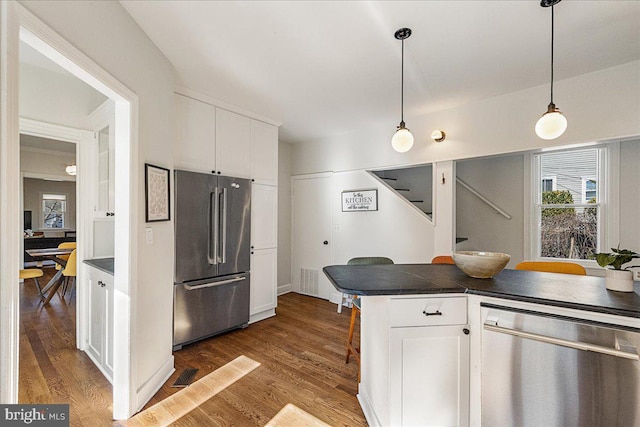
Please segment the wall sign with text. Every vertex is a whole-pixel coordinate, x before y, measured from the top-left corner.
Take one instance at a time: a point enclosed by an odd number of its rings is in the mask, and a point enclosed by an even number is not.
[[[377,189],[370,189],[368,190],[360,190],[342,191],[342,212],[368,211],[378,211],[377,194]]]

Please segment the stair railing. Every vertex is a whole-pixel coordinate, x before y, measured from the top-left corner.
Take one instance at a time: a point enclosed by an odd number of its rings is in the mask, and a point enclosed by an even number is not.
[[[513,217],[484,196],[460,178],[456,177],[457,182],[481,200],[488,205],[498,213],[503,216],[509,220]]]

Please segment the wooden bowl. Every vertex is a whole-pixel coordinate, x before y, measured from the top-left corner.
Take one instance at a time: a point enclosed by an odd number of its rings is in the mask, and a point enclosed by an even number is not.
[[[469,276],[475,278],[491,278],[505,268],[510,259],[510,255],[505,253],[476,251],[460,251],[452,253],[452,257],[457,267]]]

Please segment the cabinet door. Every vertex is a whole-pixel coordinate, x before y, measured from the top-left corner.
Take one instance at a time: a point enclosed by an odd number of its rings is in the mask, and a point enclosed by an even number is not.
[[[87,353],[89,354],[96,365],[100,364],[102,359],[104,335],[103,333],[104,317],[104,291],[100,284],[100,276],[93,268],[89,268],[88,281],[89,305],[89,314],[88,312],[89,321]]]
[[[174,168],[207,173],[211,173],[215,168],[216,118],[215,107],[175,93],[176,136],[174,142]]]
[[[469,336],[462,331],[467,325],[451,326],[391,328],[391,361],[390,384],[392,400],[391,405],[391,423],[395,425],[410,426],[468,426],[469,400]]]
[[[278,186],[278,127],[254,120],[251,120],[251,156],[252,178],[257,183]]]
[[[113,277],[105,274],[104,278],[105,282],[104,310],[105,314],[104,319],[104,327],[103,368],[108,378],[113,378],[113,373],[114,351],[113,349],[114,339],[113,333],[114,319],[114,308],[113,304],[114,300],[114,284]]]
[[[244,116],[222,109],[216,108],[216,125],[215,129],[216,139],[215,151],[216,153],[216,170],[223,175],[244,178],[251,178],[251,130],[250,119]]]
[[[275,308],[277,304],[277,251],[274,247],[273,249],[252,250],[251,260],[250,315],[254,315],[261,312]]]
[[[252,186],[251,217],[251,233],[252,249],[258,249],[273,248],[277,247],[277,187],[255,184],[255,182]]]

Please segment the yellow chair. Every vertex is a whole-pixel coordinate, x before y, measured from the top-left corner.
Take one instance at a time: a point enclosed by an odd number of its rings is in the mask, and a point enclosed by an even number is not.
[[[75,283],[76,275],[76,264],[77,266],[76,250],[74,249],[69,256],[65,267],[62,272],[63,278],[64,276],[65,283],[63,287],[63,296],[65,295],[67,290],[69,278],[72,278],[71,288],[73,289]]]
[[[24,280],[29,279],[34,279],[37,288],[39,292],[41,298],[43,299],[45,298],[38,280],[38,278],[43,276],[44,274],[41,269],[34,268],[32,269],[28,269],[20,270],[19,274],[19,278]]]
[[[584,267],[576,263],[568,262],[540,261],[525,261],[527,262],[522,262],[516,265],[515,270],[524,270],[544,272],[560,273],[578,275],[586,275],[586,271]]]
[[[359,370],[358,373],[358,382],[360,378],[360,350],[353,345],[353,338],[355,326],[356,316],[361,311],[360,300],[357,296],[354,296],[352,303],[352,307],[349,330],[347,346],[346,363],[348,364],[351,353],[357,361]],[[350,259],[347,265],[380,265],[391,264],[395,263],[391,259],[384,257],[358,257]]]
[[[433,264],[450,264],[454,265],[455,263],[452,257],[450,256],[444,255],[441,255],[434,257],[431,262]]]
[[[58,249],[76,249],[78,243],[74,242],[63,242],[58,245]],[[70,255],[61,255],[57,257],[59,258],[66,261],[68,260]],[[57,269],[55,270],[60,270],[62,268],[61,265],[56,263],[55,268]]]

